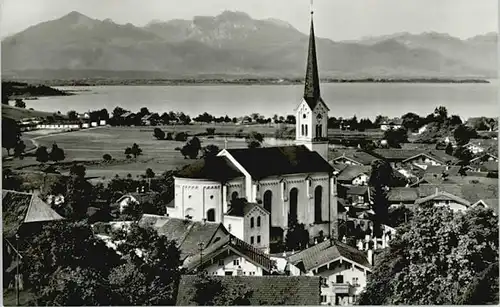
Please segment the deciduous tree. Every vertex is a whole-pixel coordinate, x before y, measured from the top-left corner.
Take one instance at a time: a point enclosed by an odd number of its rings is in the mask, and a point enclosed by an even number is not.
[[[479,207],[471,208],[464,212],[454,212],[446,207],[425,207],[416,211],[414,216],[409,223],[399,228],[395,238],[391,242],[389,249],[381,255],[381,259],[377,262],[364,292],[360,297],[359,304],[368,305],[400,304],[409,305],[416,304],[420,305],[437,304],[453,305],[460,303],[484,303],[490,301],[494,297],[494,302],[498,304],[498,290],[491,291],[491,287],[498,287],[493,283],[485,285],[484,293],[495,293],[494,296],[485,295],[480,298],[463,300],[466,293],[475,292],[468,287],[476,280],[482,280],[481,274],[487,270],[491,264],[498,263],[498,217],[494,215],[492,210]],[[494,278],[498,280],[498,269]]]

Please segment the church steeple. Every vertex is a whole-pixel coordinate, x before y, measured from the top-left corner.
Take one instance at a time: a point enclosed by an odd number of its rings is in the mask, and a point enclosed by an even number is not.
[[[304,98],[311,108],[312,110],[320,100],[320,84],[316,52],[315,35],[314,30],[313,15],[314,13],[311,8],[311,18],[310,33],[309,42],[307,63],[305,81]]]

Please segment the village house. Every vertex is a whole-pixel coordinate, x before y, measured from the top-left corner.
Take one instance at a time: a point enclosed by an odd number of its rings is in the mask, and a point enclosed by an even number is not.
[[[498,140],[490,139],[471,139],[465,146],[469,151],[476,155],[485,152],[497,153],[498,151]]]
[[[395,119],[390,119],[382,121],[380,124],[380,129],[383,131],[391,130],[395,130],[399,129],[403,127],[403,120],[399,118],[393,118]]]
[[[245,201],[241,203],[233,203],[224,218],[224,225],[229,232],[239,239],[250,244],[254,247],[263,251],[269,254],[270,242],[270,225],[269,212],[259,205],[255,203],[249,203]]]
[[[2,190],[2,221],[3,243],[3,282],[5,288],[13,288],[16,282],[16,270],[19,269],[19,275],[17,279],[20,289],[23,289],[22,268],[22,256],[20,251],[25,246],[25,242],[21,239],[25,236],[29,236],[33,231],[39,231],[38,227],[45,223],[60,221],[64,219],[47,204],[36,194],[7,190]]]
[[[249,305],[256,306],[291,306],[320,305],[320,299],[321,281],[319,277],[309,276],[250,276],[217,276],[211,277],[220,282],[225,289],[231,292],[243,288],[249,290]],[[191,306],[198,305],[195,298],[197,275],[182,275],[179,284],[176,306]]]
[[[273,269],[273,263],[267,254],[245,242],[231,235],[228,235],[210,245],[206,248],[200,247],[198,253],[187,257],[184,261],[183,266],[188,273],[193,273],[203,271],[209,275],[230,276],[258,276],[269,275]]]
[[[289,272],[297,272],[301,275],[322,277],[321,300],[321,305],[347,305],[355,303],[357,298],[366,286],[368,275],[372,273],[373,257],[373,251],[371,250],[364,252],[336,240],[326,240],[318,244],[288,257],[289,266],[295,268]]]
[[[347,148],[345,149],[337,149],[332,152],[333,157],[330,162],[334,167],[338,164],[357,165],[365,165],[370,166],[375,160],[380,159],[368,153],[358,149],[352,150],[354,149]]]
[[[160,193],[156,192],[150,192],[135,192],[126,194],[121,197],[115,201],[115,207],[119,208],[119,213],[123,213],[125,209],[132,203],[136,203],[140,205],[151,204],[156,203],[159,199]]]
[[[367,185],[370,177],[371,171],[371,166],[359,165],[349,165],[338,173],[337,178],[338,183],[343,184],[360,186]]]

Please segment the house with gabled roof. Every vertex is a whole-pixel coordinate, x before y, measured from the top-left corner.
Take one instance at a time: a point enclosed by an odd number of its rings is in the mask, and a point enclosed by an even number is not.
[[[337,240],[326,240],[309,248],[294,254],[288,257],[289,264],[299,269],[301,275],[314,276],[321,276],[323,281],[321,290],[322,298],[322,304],[331,305],[338,305],[353,304],[359,294],[363,291],[366,286],[368,275],[372,273],[373,257],[373,251],[369,249],[366,253]]]
[[[243,288],[247,289],[250,294],[248,299],[251,306],[291,306],[320,305],[320,294],[321,286],[319,277],[303,276],[214,276],[213,278],[219,282],[225,290],[231,292],[234,290]],[[176,306],[193,306],[199,304],[195,301],[196,285],[197,275],[183,275],[180,280]]]
[[[333,164],[337,164],[360,165],[371,165],[375,160],[380,159],[364,151],[357,149],[354,150],[350,149],[338,149],[333,151],[333,159],[329,160]]]
[[[360,186],[367,185],[370,177],[371,171],[371,166],[359,165],[349,165],[337,174],[337,181],[342,184],[356,185]]]
[[[380,129],[383,131],[392,130],[396,130],[402,128],[403,120],[400,118],[392,118],[394,119],[389,119],[385,120],[380,123]]]
[[[171,240],[175,240],[181,253],[181,260],[185,261],[189,257],[199,253],[200,245],[202,243],[203,248],[207,248],[211,245],[226,238],[229,234],[226,228],[220,223],[200,221],[195,221],[187,219],[181,219],[164,216],[153,215],[149,214],[144,214],[138,222],[140,227],[151,227],[157,230],[158,234],[167,236]]]
[[[270,227],[269,212],[260,205],[255,203],[249,203],[243,200],[243,202],[234,202],[231,207],[225,215],[224,220],[224,225],[229,232],[238,238],[248,243],[256,248],[268,253],[270,246]]]
[[[467,200],[453,194],[449,193],[445,191],[439,191],[437,188],[435,193],[431,195],[417,199],[415,202],[416,206],[426,205],[439,206],[445,206],[451,209],[456,212],[460,211],[464,211],[471,207],[472,203]]]
[[[18,250],[16,240],[22,240],[24,236],[29,235],[44,223],[55,222],[64,220],[64,218],[57,213],[36,194],[21,192],[10,190],[2,190],[2,214],[3,252],[4,263],[3,270],[4,286],[14,282],[16,277],[15,273],[18,266],[22,266],[22,256],[20,250]],[[21,277],[19,275],[20,283],[22,285]]]
[[[257,276],[270,275],[273,268],[273,262],[268,255],[232,235],[229,235],[205,248],[200,247],[197,253],[188,257],[184,261],[183,266],[188,273],[193,273],[203,271],[210,275],[229,276]]]

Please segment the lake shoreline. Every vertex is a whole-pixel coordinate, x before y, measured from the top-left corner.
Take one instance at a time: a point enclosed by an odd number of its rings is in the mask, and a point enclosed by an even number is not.
[[[25,82],[42,84],[46,86],[64,87],[67,86],[83,87],[92,86],[181,86],[207,86],[212,85],[216,86],[225,85],[299,85],[304,83],[302,79],[278,78],[252,78],[222,79],[217,78],[215,79],[124,79],[68,80],[22,80]],[[465,78],[351,78],[325,78],[320,81],[325,84],[332,83],[386,83],[399,84],[403,83],[412,84],[488,84],[491,82],[487,79]]]

